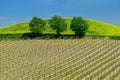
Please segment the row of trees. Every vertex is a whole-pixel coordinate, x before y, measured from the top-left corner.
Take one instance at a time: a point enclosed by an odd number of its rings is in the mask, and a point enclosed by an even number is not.
[[[70,25],[70,29],[75,32],[75,35],[80,36],[84,36],[89,27],[88,23],[85,21],[87,20],[85,20],[81,17],[73,17],[73,18]],[[53,16],[49,21],[48,23],[52,29],[56,31],[58,37],[60,34],[60,32],[66,31],[67,29],[67,22],[66,24],[65,19],[60,16]],[[33,18],[30,22],[29,24],[30,30],[33,34],[42,34],[45,29],[46,21],[42,19],[37,17],[33,17]]]

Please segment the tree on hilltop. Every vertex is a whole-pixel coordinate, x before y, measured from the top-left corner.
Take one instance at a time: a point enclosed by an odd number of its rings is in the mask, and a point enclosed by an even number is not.
[[[62,17],[58,16],[54,16],[50,19],[49,23],[51,28],[56,31],[58,37],[60,34],[60,32],[66,31],[67,27],[67,24],[66,24],[64,19]]]
[[[45,29],[45,23],[46,25],[45,21],[40,18],[36,17],[33,17],[29,24],[30,30],[33,34],[42,34],[42,33]]]
[[[73,18],[70,25],[70,29],[73,29],[71,30],[75,32],[75,35],[80,36],[84,36],[88,30],[89,26],[86,20],[81,17],[73,17]]]

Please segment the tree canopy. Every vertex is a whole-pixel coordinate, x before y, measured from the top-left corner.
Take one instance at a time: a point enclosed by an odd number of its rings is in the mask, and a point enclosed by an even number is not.
[[[45,21],[40,18],[36,17],[33,17],[29,24],[30,30],[32,33],[39,34],[40,33],[41,34],[45,29],[45,23],[46,25]]]
[[[70,25],[70,29],[73,29],[71,30],[75,32],[75,35],[80,36],[84,36],[86,33],[89,27],[89,26],[86,20],[81,17],[73,17],[73,18]]]
[[[67,27],[67,24],[66,24],[64,19],[62,17],[58,16],[53,16],[50,20],[49,22],[50,26],[53,30],[56,30],[57,35],[60,35],[60,32],[66,31]]]

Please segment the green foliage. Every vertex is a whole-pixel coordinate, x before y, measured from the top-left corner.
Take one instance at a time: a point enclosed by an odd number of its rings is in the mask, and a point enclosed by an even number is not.
[[[21,39],[22,35],[23,34],[0,34],[0,41],[3,40],[12,40],[13,38],[13,40],[17,39]]]
[[[86,23],[86,19],[85,21],[82,17],[73,17],[73,19],[72,19],[70,27],[72,30],[73,31],[75,32],[75,35],[84,36],[86,32],[87,31],[89,26],[87,22]]]
[[[41,33],[45,30],[45,23],[46,25],[45,21],[40,18],[34,17],[33,18],[30,22],[29,24],[30,30],[31,32],[36,34]]]
[[[54,30],[56,30],[57,35],[60,35],[60,32],[66,31],[67,29],[67,24],[66,24],[64,19],[62,17],[58,16],[53,16],[52,19],[50,19],[49,23],[51,28]]]

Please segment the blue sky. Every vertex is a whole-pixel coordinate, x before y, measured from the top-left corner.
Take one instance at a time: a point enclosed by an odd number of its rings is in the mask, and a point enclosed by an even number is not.
[[[55,15],[59,15],[63,17],[70,17],[77,16],[81,16],[86,18],[99,20],[111,23],[116,25],[120,25],[120,0],[0,0],[0,26],[3,26],[11,24],[18,22],[26,21],[30,20],[33,16],[37,16],[43,18],[50,18],[50,17]]]

